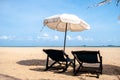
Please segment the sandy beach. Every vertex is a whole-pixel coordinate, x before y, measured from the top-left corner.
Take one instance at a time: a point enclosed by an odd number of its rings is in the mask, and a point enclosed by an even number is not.
[[[27,47],[0,47],[0,80],[120,80],[120,47],[67,47],[66,49],[66,53],[71,57],[69,58],[73,58],[72,54],[71,53],[72,50],[99,50],[101,55],[102,55],[103,59],[103,73],[104,74],[100,75],[99,79],[95,77],[97,75],[92,74],[88,74],[86,73],[82,74],[78,74],[78,76],[73,76],[72,69],[72,67],[69,67],[67,72],[61,73],[56,73],[53,71],[44,71],[45,67],[46,59],[46,54],[41,50],[46,49],[62,49],[62,47]]]

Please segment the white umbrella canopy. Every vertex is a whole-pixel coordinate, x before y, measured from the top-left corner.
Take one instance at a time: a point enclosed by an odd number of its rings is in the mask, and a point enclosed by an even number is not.
[[[60,15],[56,15],[49,17],[44,20],[44,25],[48,26],[49,28],[64,32],[65,32],[66,24],[67,22],[67,31],[82,31],[88,29],[90,29],[90,27],[86,22],[79,18],[75,15],[69,14],[62,14]]]
[[[65,52],[66,38],[66,32],[69,31],[77,32],[85,30],[90,29],[89,23],[88,25],[86,22],[75,15],[69,14],[62,14],[60,15],[56,15],[49,17],[44,20],[44,25],[49,27],[49,28],[63,32],[65,32],[64,45],[64,50]]]

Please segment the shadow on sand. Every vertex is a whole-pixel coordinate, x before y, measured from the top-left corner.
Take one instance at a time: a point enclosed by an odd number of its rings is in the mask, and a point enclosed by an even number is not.
[[[112,75],[120,75],[120,66],[113,65],[105,64],[103,66],[103,74]]]
[[[43,59],[39,60],[41,59],[33,59],[29,60],[22,60],[17,62],[18,64],[28,66],[45,66],[46,64],[46,60],[41,60]],[[50,63],[54,62],[50,60]]]
[[[42,67],[38,68],[39,67],[32,69],[29,70],[39,71],[44,71],[46,63],[46,60],[34,59],[30,59],[32,60],[26,60],[18,61],[17,63],[21,65],[30,66],[44,66],[44,69],[43,67],[41,68]],[[103,64],[103,74],[108,75],[116,75],[120,80],[120,75],[119,77],[120,73],[120,66],[113,65],[107,64]],[[63,73],[64,74],[69,75],[73,75],[72,71],[73,73],[72,69],[73,70],[72,68],[71,70]],[[51,64],[53,61],[50,61]]]
[[[20,80],[22,79],[15,78],[15,77],[3,74],[0,74],[0,80]]]

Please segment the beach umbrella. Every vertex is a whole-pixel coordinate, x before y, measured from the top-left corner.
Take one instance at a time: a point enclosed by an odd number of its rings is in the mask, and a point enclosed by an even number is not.
[[[44,19],[44,25],[47,26],[52,29],[55,30],[63,32],[65,32],[64,41],[64,52],[65,50],[66,43],[66,39],[67,31],[69,31],[76,32],[85,30],[90,29],[90,27],[86,22],[75,15],[71,14],[59,14],[61,15],[56,15],[48,17],[49,18]]]

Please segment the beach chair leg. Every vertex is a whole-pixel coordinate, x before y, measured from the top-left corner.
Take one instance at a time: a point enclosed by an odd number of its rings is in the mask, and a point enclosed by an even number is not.
[[[70,66],[71,62],[68,64],[68,61],[66,61],[65,67],[62,72],[68,71],[67,70],[67,68]]]
[[[70,61],[71,62],[66,61],[65,67],[62,72],[68,71],[67,70],[67,68],[74,62]]]
[[[53,65],[57,63],[58,62],[55,62],[49,66],[46,66],[48,67],[44,70],[46,71],[52,67]]]
[[[100,71],[102,75],[103,66],[102,63],[102,55],[100,58],[101,63],[100,61]]]
[[[48,64],[49,60],[48,54],[47,56],[46,67],[46,69],[44,70],[45,72],[48,68]]]
[[[99,78],[99,73],[97,73],[97,77],[95,78]]]
[[[75,58],[74,56],[73,65],[73,73],[75,77],[76,73],[75,75],[76,70],[75,72],[76,65]]]

